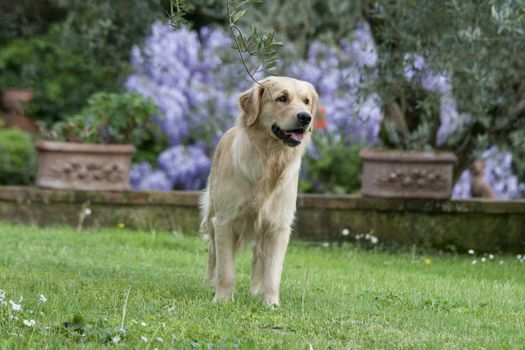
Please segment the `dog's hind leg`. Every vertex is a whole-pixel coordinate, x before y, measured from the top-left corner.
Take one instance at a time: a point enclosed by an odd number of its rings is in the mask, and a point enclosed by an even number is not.
[[[208,240],[208,263],[206,271],[206,280],[214,285],[216,276],[216,260],[215,237],[214,229],[212,221],[212,215],[210,208],[210,189],[206,188],[203,192],[200,199],[201,219],[200,229],[200,233]]]
[[[215,284],[216,278],[216,255],[215,238],[213,232],[210,232],[208,246],[208,262],[206,274],[206,278],[209,283],[214,284]],[[211,224],[210,231],[213,231],[213,227]]]

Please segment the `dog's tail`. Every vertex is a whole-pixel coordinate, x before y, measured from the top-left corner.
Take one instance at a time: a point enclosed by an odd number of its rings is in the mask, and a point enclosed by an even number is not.
[[[212,214],[210,208],[210,190],[208,186],[203,192],[200,198],[200,208],[201,214],[200,233],[208,242],[208,263],[206,275],[206,279],[211,283],[214,283],[215,279],[216,256],[215,249],[215,243],[214,230],[212,220]]]

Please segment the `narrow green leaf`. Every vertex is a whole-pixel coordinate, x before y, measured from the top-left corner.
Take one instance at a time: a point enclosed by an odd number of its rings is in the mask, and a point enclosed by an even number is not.
[[[246,12],[246,9],[245,9],[238,11],[233,14],[233,18],[232,23],[236,23]]]

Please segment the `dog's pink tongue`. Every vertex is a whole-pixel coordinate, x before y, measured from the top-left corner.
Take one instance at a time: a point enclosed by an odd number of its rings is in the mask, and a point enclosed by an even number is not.
[[[294,132],[291,133],[291,138],[299,142],[304,138],[304,133]]]

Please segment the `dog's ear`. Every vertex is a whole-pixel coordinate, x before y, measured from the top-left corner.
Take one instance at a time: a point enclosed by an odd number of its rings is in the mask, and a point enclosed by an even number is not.
[[[252,88],[242,93],[239,98],[239,103],[243,112],[243,117],[244,123],[248,126],[253,125],[259,116],[262,96],[264,92],[264,87],[259,84],[255,84]]]

